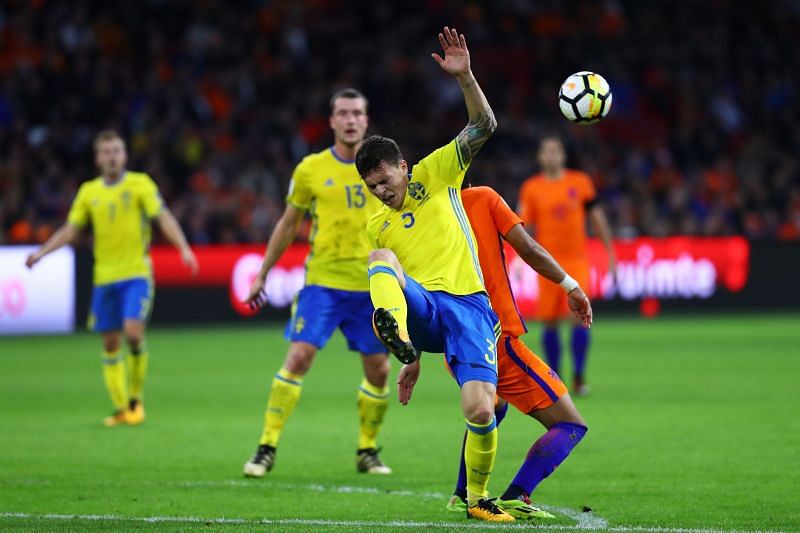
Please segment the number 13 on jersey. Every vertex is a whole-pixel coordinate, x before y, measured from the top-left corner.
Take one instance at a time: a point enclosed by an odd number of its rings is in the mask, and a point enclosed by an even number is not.
[[[365,206],[366,202],[366,197],[363,189],[363,185],[359,184],[349,186],[345,186],[346,191],[347,203],[347,208],[361,208]]]

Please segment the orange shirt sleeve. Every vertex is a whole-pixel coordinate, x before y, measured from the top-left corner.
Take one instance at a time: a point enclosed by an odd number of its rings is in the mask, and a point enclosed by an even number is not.
[[[535,220],[536,216],[535,207],[532,196],[534,191],[532,191],[533,185],[532,181],[529,177],[523,184],[520,190],[518,201],[518,211],[519,215],[525,224],[535,224]]]
[[[584,204],[590,204],[595,202],[597,197],[597,192],[592,180],[588,175],[583,175],[584,181],[584,195],[583,200]]]
[[[501,234],[505,237],[510,230],[518,224],[522,223],[522,219],[512,210],[501,196],[494,190],[488,188],[489,194],[487,199],[493,221],[495,226]]]

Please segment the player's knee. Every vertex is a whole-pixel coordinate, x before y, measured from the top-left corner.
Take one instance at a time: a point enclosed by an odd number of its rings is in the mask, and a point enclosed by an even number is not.
[[[394,252],[388,249],[377,249],[371,251],[369,255],[369,262],[372,263],[378,261],[386,262],[391,264],[396,267],[399,266],[399,262]]]
[[[119,350],[121,343],[119,337],[105,337],[103,341],[104,350],[109,353]]]
[[[312,346],[304,343],[293,343],[290,347],[284,366],[285,369],[294,374],[301,375],[305,375],[310,369],[313,363],[314,357],[316,353],[316,349]]]
[[[383,355],[375,354],[365,358],[365,377],[370,384],[376,387],[382,388],[386,386],[391,368],[389,358]]]
[[[487,425],[493,421],[495,414],[494,407],[485,405],[475,405],[465,415],[465,417],[470,423],[478,425]]]

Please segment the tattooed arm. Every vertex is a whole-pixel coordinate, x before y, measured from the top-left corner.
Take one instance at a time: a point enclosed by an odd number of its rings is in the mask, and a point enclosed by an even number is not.
[[[493,112],[484,94],[471,71],[469,54],[464,35],[459,35],[456,30],[445,27],[443,32],[439,34],[439,40],[445,54],[444,58],[435,53],[431,55],[443,70],[457,79],[464,95],[470,121],[457,137],[457,141],[465,164],[469,163],[497,127],[497,122]]]

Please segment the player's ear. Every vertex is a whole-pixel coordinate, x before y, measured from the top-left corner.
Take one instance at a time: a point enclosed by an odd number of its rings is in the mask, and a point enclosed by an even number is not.
[[[404,174],[408,172],[408,164],[406,160],[402,159],[401,159],[399,163],[399,167]]]

